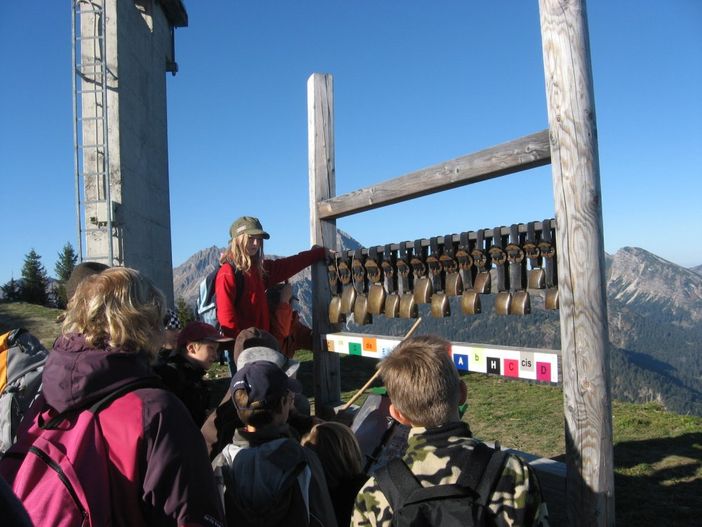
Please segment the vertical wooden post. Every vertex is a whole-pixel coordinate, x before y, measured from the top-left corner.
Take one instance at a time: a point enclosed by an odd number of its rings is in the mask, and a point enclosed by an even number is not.
[[[601,526],[614,524],[614,488],[608,329],[604,267],[601,196],[595,112],[585,0],[540,0],[540,15],[548,113],[557,229],[558,263],[564,404],[566,426],[567,498],[569,525]]]
[[[309,198],[311,243],[321,245],[336,251],[336,221],[319,220],[317,202],[335,196],[334,122],[333,103],[333,80],[331,75],[315,73],[309,77],[307,84],[308,111]],[[324,406],[337,406],[340,402],[340,389],[339,358],[337,354],[322,351],[320,335],[336,330],[328,321],[327,309],[330,299],[326,268],[324,264],[318,263],[312,267],[312,299],[314,370],[315,412],[319,416]]]

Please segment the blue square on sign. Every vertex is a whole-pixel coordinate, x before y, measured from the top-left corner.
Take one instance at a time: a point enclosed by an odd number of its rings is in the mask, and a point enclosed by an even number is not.
[[[463,371],[469,371],[469,359],[467,355],[453,353],[453,359],[454,363],[457,369]]]

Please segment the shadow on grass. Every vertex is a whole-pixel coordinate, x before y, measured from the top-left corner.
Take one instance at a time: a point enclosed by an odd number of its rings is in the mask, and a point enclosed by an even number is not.
[[[664,521],[669,525],[695,525],[702,515],[702,432],[685,434],[676,437],[623,442],[614,445],[616,522],[621,525],[644,525],[653,521]]]
[[[697,524],[702,516],[702,502],[699,498],[702,494],[702,433],[691,433],[674,437],[620,442],[614,446],[615,517],[617,525],[650,525],[664,523],[672,526]],[[565,456],[557,456],[556,461],[565,462]]]

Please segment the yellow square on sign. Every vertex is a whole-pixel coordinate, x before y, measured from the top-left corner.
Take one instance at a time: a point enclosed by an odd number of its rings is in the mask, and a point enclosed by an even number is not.
[[[363,351],[369,352],[373,352],[373,353],[377,352],[377,343],[375,338],[363,338],[362,347]]]
[[[327,351],[332,352],[336,351],[335,350],[334,340],[328,339],[326,341],[327,347]]]

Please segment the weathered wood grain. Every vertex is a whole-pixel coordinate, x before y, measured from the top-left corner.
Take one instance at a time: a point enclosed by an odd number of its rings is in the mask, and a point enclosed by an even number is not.
[[[333,91],[333,80],[330,74],[314,74],[309,77],[307,84],[308,108],[308,140],[310,227],[311,243],[324,246],[336,251],[336,224],[334,220],[325,220],[319,217],[317,203],[334,195],[336,191],[335,176]],[[319,263],[312,267],[312,305],[314,368],[315,412],[319,415],[324,406],[337,406],[340,402],[340,367],[338,355],[322,351],[320,335],[336,330],[328,321],[327,307],[330,300],[330,295],[325,264]]]
[[[318,216],[323,219],[333,219],[450,189],[498,177],[504,175],[548,164],[550,160],[550,153],[548,131],[544,130],[506,143],[448,161],[396,178],[337,197],[331,197],[318,204]]]
[[[540,0],[540,15],[552,160],[553,185],[558,226],[556,239],[560,256],[558,264],[564,403],[566,430],[567,499],[569,525],[601,526],[614,524],[614,494],[611,404],[608,358],[608,327],[605,297],[604,256],[600,181],[595,113],[587,24],[584,0]]]

